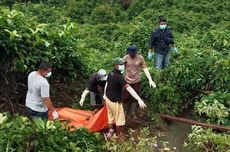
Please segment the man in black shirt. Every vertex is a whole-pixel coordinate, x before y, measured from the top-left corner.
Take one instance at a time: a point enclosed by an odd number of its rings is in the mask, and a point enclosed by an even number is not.
[[[161,17],[160,16],[159,23],[159,28],[158,28],[153,32],[152,33],[150,38],[149,45],[148,59],[151,60],[152,58],[152,51],[154,47],[155,57],[154,61],[155,63],[155,67],[161,69],[162,69],[168,66],[169,65],[170,57],[169,53],[170,51],[170,46],[174,47],[171,49],[176,53],[174,54],[178,55],[178,51],[176,47],[174,42],[173,37],[171,30],[167,27],[167,22],[165,18]]]
[[[100,69],[97,73],[95,73],[89,78],[87,87],[82,94],[80,102],[81,107],[82,106],[88,93],[90,93],[90,102],[91,106],[96,107],[94,106],[98,105],[96,101],[97,101],[97,98],[95,97],[99,96],[100,98],[101,103],[99,103],[99,105],[103,105],[104,103],[103,94],[104,96],[104,89],[107,78],[107,75],[105,70],[104,69]]]
[[[114,132],[113,127],[114,122],[116,126],[116,132],[118,136],[123,136],[122,132],[123,132],[124,127],[125,123],[125,118],[123,106],[122,101],[122,95],[123,89],[125,89],[138,101],[139,105],[141,108],[145,108],[146,106],[142,99],[141,99],[133,89],[125,80],[122,74],[124,72],[125,68],[125,62],[120,58],[116,58],[114,61],[114,70],[109,73],[107,81],[105,88],[105,97],[106,104],[108,111],[108,115],[109,131],[107,134],[107,138],[111,138]]]

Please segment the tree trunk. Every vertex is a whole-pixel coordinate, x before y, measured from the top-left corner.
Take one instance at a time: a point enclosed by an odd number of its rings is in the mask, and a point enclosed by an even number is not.
[[[160,113],[156,114],[163,119],[166,119],[172,121],[176,121],[189,124],[194,125],[201,126],[207,128],[211,128],[215,130],[226,131],[230,131],[230,127],[221,125],[209,124],[205,123],[192,120],[188,119],[175,116],[168,115],[164,114],[158,114]]]

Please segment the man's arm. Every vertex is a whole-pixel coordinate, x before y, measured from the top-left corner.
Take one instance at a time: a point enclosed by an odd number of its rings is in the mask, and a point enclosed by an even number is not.
[[[124,86],[127,91],[137,100],[140,107],[144,109],[145,108],[147,107],[144,102],[135,91],[129,84],[127,84]]]
[[[83,105],[83,104],[87,95],[89,94],[89,90],[86,88],[83,92],[81,96],[81,98],[79,103],[82,107]]]
[[[150,36],[150,38],[148,48],[149,52],[152,52],[154,44],[155,39],[154,32],[152,32]]]
[[[147,67],[146,66],[143,70],[149,82],[150,87],[156,88],[156,85],[153,81],[151,76]]]
[[[58,113],[53,106],[53,105],[50,98],[48,97],[43,97],[43,101],[44,103],[48,108],[48,110],[52,112],[53,119],[58,119],[59,118],[59,114]]]
[[[43,99],[43,103],[47,106],[48,110],[52,112],[53,118],[54,119],[58,119],[59,115],[58,114],[56,110],[55,112],[55,108],[54,108],[50,98],[49,89],[50,91],[50,85],[47,83],[46,83],[42,85],[41,88],[41,96]]]
[[[51,101],[50,96],[49,89],[50,91],[50,85],[48,83],[44,83],[41,87],[41,97],[43,98],[43,102],[47,107],[49,110],[53,112],[55,110]]]
[[[152,60],[152,52],[154,45],[155,38],[155,34],[153,31],[151,34],[149,43],[148,48],[148,57],[147,55],[148,59],[148,60]]]
[[[171,48],[172,46],[173,48],[176,47],[173,37],[171,30],[169,32],[169,36]]]
[[[150,87],[156,88],[156,85],[153,81],[151,76],[147,67],[147,65],[143,57],[141,55],[141,65],[144,72],[149,82]]]
[[[170,31],[169,35],[172,40],[171,45],[171,47],[173,51],[177,56],[179,53],[176,47],[176,45],[173,39],[173,35],[172,35],[171,31]]]
[[[54,108],[52,103],[50,97],[43,97],[43,102],[48,108],[48,110],[52,112],[55,111],[55,108]]]
[[[104,95],[103,97],[105,100],[107,87],[108,86],[108,82],[106,82],[104,90]]]

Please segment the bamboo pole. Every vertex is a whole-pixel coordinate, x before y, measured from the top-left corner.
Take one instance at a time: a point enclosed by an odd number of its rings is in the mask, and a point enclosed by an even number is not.
[[[157,115],[163,119],[166,119],[172,121],[176,121],[189,124],[194,125],[201,126],[207,128],[211,128],[215,130],[226,131],[230,131],[230,127],[229,126],[217,125],[213,124],[209,124],[205,123],[192,120],[180,117],[174,116],[163,114],[157,113]]]

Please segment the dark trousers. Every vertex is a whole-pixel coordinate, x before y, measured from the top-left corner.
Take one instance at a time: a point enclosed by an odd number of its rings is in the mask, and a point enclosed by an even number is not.
[[[31,109],[27,107],[27,110],[29,114],[33,117],[36,117],[46,120],[48,119],[48,111],[44,112],[38,112]]]
[[[103,93],[95,93],[90,91],[90,102],[91,106],[102,105],[104,105]]]
[[[126,113],[126,115],[131,115],[135,116],[136,115],[137,107],[138,104],[136,99],[133,98],[127,90],[124,90],[123,95],[123,103]],[[130,84],[131,87],[135,90],[138,95],[140,95],[141,91],[141,82],[137,82],[139,83]]]

